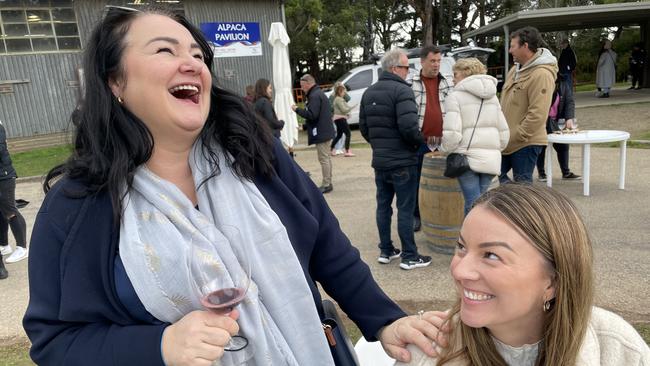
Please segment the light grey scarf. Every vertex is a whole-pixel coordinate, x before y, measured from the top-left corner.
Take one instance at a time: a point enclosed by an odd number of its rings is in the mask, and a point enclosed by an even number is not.
[[[143,165],[136,170],[132,188],[124,198],[124,212],[120,230],[120,254],[129,278],[139,298],[150,313],[159,320],[172,323],[192,311],[202,309],[199,297],[189,280],[188,258],[190,243],[210,259],[206,264],[205,271],[221,268],[234,275],[243,270],[232,247],[245,244],[252,269],[252,283],[243,302],[238,307],[240,332],[250,343],[243,351],[226,352],[220,363],[224,365],[334,365],[308,284],[283,224],[253,183],[239,179],[233,173],[219,147],[221,173],[201,184],[213,169],[203,156],[198,142],[194,147],[189,160],[197,190],[199,212],[175,185],[158,177]]]

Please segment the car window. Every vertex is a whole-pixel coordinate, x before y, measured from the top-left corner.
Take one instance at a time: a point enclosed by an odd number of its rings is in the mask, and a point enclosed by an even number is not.
[[[372,83],[372,70],[364,70],[355,75],[351,78],[345,83],[349,91],[361,89],[369,87]]]
[[[342,76],[335,81],[338,82],[343,82],[343,80],[345,80],[348,76],[352,74],[352,73],[353,72],[349,71],[347,72]]]

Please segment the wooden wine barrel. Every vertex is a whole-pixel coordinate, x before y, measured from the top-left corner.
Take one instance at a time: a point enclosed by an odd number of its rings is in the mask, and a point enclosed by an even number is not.
[[[424,156],[419,189],[419,205],[422,228],[427,243],[433,251],[445,254],[453,254],[459,234],[461,224],[464,218],[464,199],[457,180],[443,176],[446,161],[446,157],[429,153]]]

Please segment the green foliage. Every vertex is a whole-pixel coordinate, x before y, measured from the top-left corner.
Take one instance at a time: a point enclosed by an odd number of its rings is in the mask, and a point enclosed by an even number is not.
[[[12,154],[11,158],[12,158],[13,165],[19,177],[39,176],[43,176],[52,168],[57,165],[62,163],[71,155],[72,149],[72,145],[62,145],[60,146],[43,148]]]
[[[331,83],[347,71],[363,62],[359,60],[360,49],[364,49],[362,60],[367,60],[370,53],[383,51],[396,46],[410,48],[421,46],[424,40],[423,23],[426,0],[287,0],[285,4],[288,32],[292,40],[290,47],[290,58],[294,71],[299,74],[310,72],[322,83]],[[459,45],[460,35],[484,22],[494,21],[521,10],[623,2],[630,2],[635,0],[436,0],[433,4],[431,19],[435,44],[452,43],[453,47]],[[629,52],[633,43],[639,41],[639,28],[613,28],[605,28],[544,33],[546,46],[559,56],[559,40],[566,38],[570,40],[578,59],[577,78],[578,82],[593,82],[595,78],[597,55],[602,39],[614,37],[614,50],[618,53],[617,80],[624,81],[629,73],[628,64]],[[477,44],[497,49],[488,62],[488,66],[503,66],[503,40],[489,41],[479,36]]]

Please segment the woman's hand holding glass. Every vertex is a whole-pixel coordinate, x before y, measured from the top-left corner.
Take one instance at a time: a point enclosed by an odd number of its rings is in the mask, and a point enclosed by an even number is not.
[[[164,364],[170,366],[184,366],[205,365],[221,358],[232,336],[238,333],[239,327],[236,321],[239,316],[238,311],[234,310],[227,316],[219,315],[211,312],[203,311],[194,311],[186,315],[175,323],[167,327],[163,333],[161,347]]]
[[[250,278],[251,268],[246,247],[242,242],[239,230],[232,226],[223,226],[224,232],[230,232],[228,245],[232,248],[233,259],[238,262],[239,268],[235,265],[231,265],[231,268],[226,268],[224,261],[217,258],[211,253],[199,247],[198,233],[193,236],[188,257],[190,273],[189,280],[200,300],[201,305],[208,311],[221,316],[229,316],[237,305],[243,301],[245,297],[251,282]],[[248,346],[248,341],[244,336],[234,335],[226,346],[224,351],[238,351]],[[222,253],[225,258],[229,253]]]

